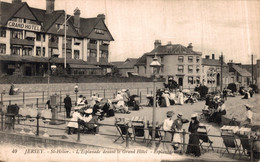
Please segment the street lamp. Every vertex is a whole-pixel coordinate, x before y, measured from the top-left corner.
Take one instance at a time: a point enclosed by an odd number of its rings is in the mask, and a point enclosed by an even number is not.
[[[49,98],[47,98],[49,101],[50,93],[50,77],[51,73],[50,72],[50,67],[53,73],[54,72],[56,68],[56,64],[55,66],[54,64],[50,66],[50,61],[51,61],[53,57],[50,57],[48,60],[48,88],[47,97]]]
[[[152,62],[151,62],[150,66],[152,69],[153,75],[154,73],[153,86],[153,116],[152,121],[153,119],[152,124],[152,148],[155,148],[155,132],[156,116],[156,91],[155,82],[157,82],[157,79],[156,74],[158,74],[160,69],[161,65],[158,60],[156,56],[156,53],[155,55]]]
[[[78,89],[78,84],[76,84],[74,88],[74,90],[76,94],[76,100],[75,104],[77,107],[77,95],[79,90]]]

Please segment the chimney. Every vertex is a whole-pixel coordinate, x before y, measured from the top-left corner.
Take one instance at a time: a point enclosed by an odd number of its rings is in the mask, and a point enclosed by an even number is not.
[[[160,46],[161,46],[161,40],[155,40],[154,45],[154,49],[155,49]]]
[[[103,19],[101,20],[105,21],[105,15],[103,14],[98,14],[97,17]]]
[[[215,57],[215,54],[212,54],[212,58],[214,61]]]
[[[12,0],[12,4],[13,3],[17,4],[22,2],[22,0]]]
[[[168,40],[167,45],[171,45],[172,44],[170,40],[169,42]]]
[[[46,14],[49,14],[53,12],[54,10],[54,6],[55,0],[46,0]]]
[[[188,43],[190,44],[186,47],[192,51],[193,49],[192,43]]]
[[[80,27],[80,11],[77,7],[74,11],[74,25],[78,30]]]
[[[206,54],[205,59],[210,59],[210,57],[211,56],[207,55]]]

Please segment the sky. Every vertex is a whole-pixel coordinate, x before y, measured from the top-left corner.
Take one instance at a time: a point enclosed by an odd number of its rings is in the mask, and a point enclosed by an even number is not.
[[[154,49],[154,40],[161,40],[163,46],[169,42],[173,44],[180,44],[187,46],[192,42],[194,51],[202,52],[202,56],[214,54],[218,58],[223,51],[225,62],[231,60],[245,64],[251,63],[251,54],[253,54],[255,59],[260,59],[260,0],[168,0],[55,0],[55,10],[66,10],[68,14],[73,14],[74,9],[78,7],[81,11],[81,17],[87,18],[94,17],[103,12],[106,16],[106,23],[115,41],[110,43],[110,61],[123,61],[128,58],[136,58],[140,57],[145,53]],[[46,5],[46,0],[21,0],[27,3],[32,7],[45,9]],[[1,1],[11,2],[11,0],[3,0]]]

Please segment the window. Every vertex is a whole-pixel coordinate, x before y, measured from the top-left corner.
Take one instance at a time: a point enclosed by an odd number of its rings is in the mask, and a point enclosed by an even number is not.
[[[80,51],[78,50],[74,50],[74,59],[79,59]]]
[[[24,47],[22,51],[22,55],[25,56],[32,56],[32,48],[30,47]]]
[[[19,30],[13,30],[12,33],[12,38],[19,39],[23,39],[23,32]]]
[[[54,35],[50,35],[50,42],[54,43],[58,43],[58,36]]]
[[[102,45],[107,46],[111,43],[108,41],[102,41]]]
[[[200,77],[198,75],[196,78],[196,84],[200,84]]]
[[[95,29],[95,33],[98,34],[102,34],[103,35],[104,34],[104,30],[100,29]]]
[[[193,84],[193,78],[194,77],[190,76],[188,78],[188,84]]]
[[[196,56],[196,62],[198,63],[200,60],[199,56]]]
[[[179,62],[183,62],[183,56],[178,56],[178,60]]]
[[[100,57],[104,58],[108,58],[108,51],[105,51],[101,50],[100,53]]]
[[[193,65],[189,65],[188,68],[188,72],[191,73],[193,72]]]
[[[36,36],[36,41],[41,41],[41,35],[43,38],[43,42],[45,42],[45,34],[37,33]]]
[[[11,50],[11,54],[14,55],[20,55],[20,47],[12,47]]]
[[[184,70],[183,65],[178,65],[178,72],[184,73],[183,72]]]
[[[193,62],[193,56],[188,56],[188,61],[189,63]]]
[[[200,70],[199,65],[197,65],[196,68],[196,69],[197,74]]]
[[[6,54],[6,44],[0,44],[0,54]]]
[[[165,62],[164,61],[164,57],[160,57],[161,63]]]
[[[87,57],[91,56],[90,55],[90,49],[88,49],[87,52]]]
[[[144,66],[144,71],[146,74],[146,66]]]
[[[42,48],[42,55],[41,54],[41,47],[36,47],[36,56],[41,56],[45,56],[45,47]]]
[[[90,39],[89,43],[92,44],[97,44],[97,41],[92,39]]]
[[[97,50],[93,49],[91,49],[90,52],[90,57],[97,57]]]
[[[137,66],[137,73],[139,73],[139,66]]]
[[[0,29],[0,37],[6,37],[6,29]]]

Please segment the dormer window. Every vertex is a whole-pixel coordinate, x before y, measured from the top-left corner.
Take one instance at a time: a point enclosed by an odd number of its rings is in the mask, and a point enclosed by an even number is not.
[[[95,33],[98,34],[102,34],[103,35],[104,34],[104,30],[100,29],[95,29]]]

